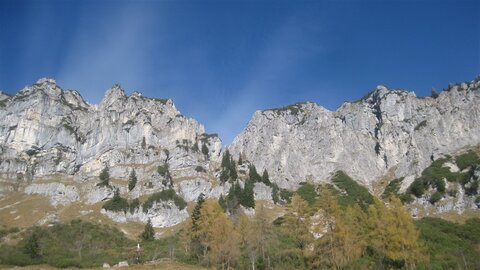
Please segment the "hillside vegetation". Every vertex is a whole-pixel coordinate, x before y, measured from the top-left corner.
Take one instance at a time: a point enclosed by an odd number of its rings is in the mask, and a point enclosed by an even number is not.
[[[20,232],[16,229],[2,228],[2,234],[5,238],[15,234],[20,239],[14,244],[2,244],[0,248],[0,265],[31,265],[46,264],[57,267],[98,267],[107,261],[110,265],[127,260],[131,265],[166,259],[201,267],[212,267],[220,269],[385,269],[479,269],[480,219],[470,219],[463,225],[435,218],[426,218],[414,221],[399,200],[393,197],[387,205],[375,198],[343,172],[338,172],[332,181],[333,185],[318,186],[306,183],[290,197],[290,202],[286,206],[286,214],[275,220],[269,219],[268,210],[263,204],[257,204],[255,215],[250,217],[239,213],[228,215],[216,201],[200,198],[193,210],[189,222],[178,232],[170,236],[157,239],[145,237],[145,232],[135,241],[127,238],[123,233],[112,227],[76,220],[66,224],[59,224],[49,227],[32,227]],[[141,246],[141,253],[136,253],[137,241]],[[147,225],[144,230],[152,235],[151,228]]]

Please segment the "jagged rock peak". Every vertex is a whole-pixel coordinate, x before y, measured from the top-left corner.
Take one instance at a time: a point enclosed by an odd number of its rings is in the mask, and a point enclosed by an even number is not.
[[[24,88],[16,93],[14,97],[18,100],[19,99],[23,99],[31,95],[44,94],[49,96],[52,98],[56,99],[60,96],[62,95],[63,91],[60,87],[58,87],[55,80],[50,78],[40,78],[35,84],[24,87]]]
[[[36,84],[39,85],[56,85],[56,80],[52,78],[39,78],[41,79],[37,80]]]
[[[131,96],[133,98],[138,98],[136,99],[141,98],[144,96],[139,92],[137,91],[134,91]]]
[[[100,104],[106,106],[110,105],[115,102],[119,100],[124,100],[128,97],[127,95],[120,85],[120,84],[116,83],[118,84],[114,84],[111,88],[107,90]]]

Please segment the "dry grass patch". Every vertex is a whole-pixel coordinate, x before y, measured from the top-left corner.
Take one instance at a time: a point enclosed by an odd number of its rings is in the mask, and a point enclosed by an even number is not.
[[[47,197],[39,195],[30,195],[19,192],[12,193],[9,193],[0,203],[0,220],[1,224],[11,227],[29,227],[34,225],[47,215],[55,212],[55,208],[50,203]]]

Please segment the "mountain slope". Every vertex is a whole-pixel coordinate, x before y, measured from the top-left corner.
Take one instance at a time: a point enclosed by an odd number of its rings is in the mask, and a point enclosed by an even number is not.
[[[480,144],[480,108],[477,104],[480,100],[480,77],[471,82],[452,86],[437,97],[418,97],[412,92],[393,90],[380,86],[360,101],[345,103],[333,113],[314,103],[301,103],[282,108],[257,111],[245,129],[228,148],[235,157],[241,155],[255,164],[259,170],[268,169],[270,175],[281,187],[294,188],[303,181],[327,182],[336,171],[342,170],[371,189],[377,181],[388,173],[392,173],[396,177],[409,177],[410,181],[439,156],[454,153],[464,147]]]
[[[194,202],[201,193],[211,198],[225,197],[232,186],[244,187],[249,179],[257,178],[248,187],[250,198],[272,202],[274,194],[283,198],[288,192],[277,188],[295,189],[305,182],[316,183],[330,182],[339,170],[373,191],[379,180],[402,179],[396,192],[404,193],[432,162],[447,155],[455,155],[480,144],[479,78],[471,82],[451,86],[436,97],[419,98],[414,93],[398,90],[390,90],[380,86],[360,101],[345,103],[333,113],[314,103],[300,103],[278,109],[257,111],[246,128],[227,148],[232,155],[222,152],[220,139],[214,134],[206,134],[203,126],[196,121],[180,114],[171,100],[147,98],[136,92],[128,97],[118,84],[108,90],[99,105],[88,104],[76,91],[64,91],[51,79],[43,79],[11,96],[0,92],[0,216],[4,222],[21,226],[67,221],[78,216],[91,221],[141,224],[151,219],[155,227],[171,227],[188,219],[187,203]],[[464,190],[480,180],[474,172],[472,178],[448,184],[447,188],[459,187],[458,194],[451,191],[439,194],[447,199],[438,204],[429,205],[435,190],[423,182],[426,191],[415,199],[413,213],[425,209],[432,213],[442,206],[441,212],[474,209],[478,200],[470,194],[464,196]],[[108,171],[110,182],[105,185],[100,184],[99,176],[104,169]],[[133,187],[129,187],[129,177],[134,169],[138,181]],[[261,176],[252,170],[253,164],[260,173],[269,172]],[[241,165],[236,161],[240,155],[244,161]],[[108,200],[110,207],[105,207]]]

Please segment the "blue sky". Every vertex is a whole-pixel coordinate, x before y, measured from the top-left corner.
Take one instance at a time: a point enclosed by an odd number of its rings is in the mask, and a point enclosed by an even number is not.
[[[218,133],[226,145],[245,127],[255,110],[282,106],[301,101],[313,101],[331,110],[336,109],[343,101],[359,99],[379,84],[415,91],[419,95],[429,95],[431,88],[441,89],[450,83],[471,80],[480,73],[480,1],[412,1],[123,1],[12,1],[0,0],[0,89],[12,94],[42,77],[53,77],[62,88],[78,90],[90,103],[98,103],[107,89],[117,82],[129,93],[138,90],[147,96],[172,98],[180,112],[203,123],[209,133]]]

